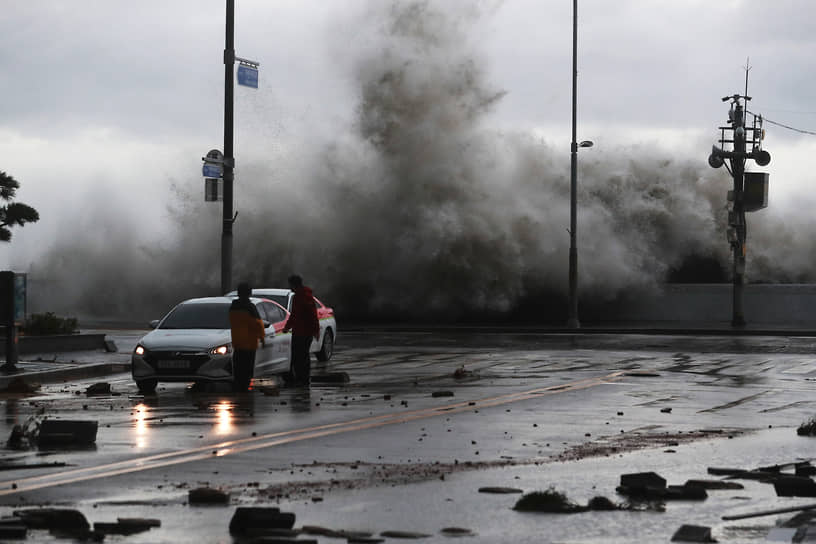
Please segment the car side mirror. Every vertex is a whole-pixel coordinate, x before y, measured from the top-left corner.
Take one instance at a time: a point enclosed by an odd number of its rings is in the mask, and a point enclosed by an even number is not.
[[[160,321],[161,320],[151,320],[149,323],[149,325],[151,329],[155,329],[158,325]]]

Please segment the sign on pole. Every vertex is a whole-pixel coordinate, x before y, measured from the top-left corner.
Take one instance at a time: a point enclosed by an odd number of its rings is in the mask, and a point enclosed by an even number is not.
[[[221,165],[205,163],[202,168],[202,173],[205,178],[221,178],[223,174]]]
[[[247,86],[253,88],[258,88],[258,69],[255,67],[243,64],[239,64],[237,71],[237,81],[239,85]]]

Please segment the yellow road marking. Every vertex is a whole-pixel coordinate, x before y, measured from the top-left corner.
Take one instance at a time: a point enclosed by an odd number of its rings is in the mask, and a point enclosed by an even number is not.
[[[433,417],[527,400],[543,396],[584,389],[619,380],[626,371],[618,371],[601,377],[588,378],[546,387],[471,401],[465,401],[399,413],[365,417],[349,421],[315,426],[227,441],[200,447],[130,459],[98,466],[80,468],[15,480],[0,481],[0,497],[18,493],[170,466],[199,460],[251,451],[309,439],[362,430]]]

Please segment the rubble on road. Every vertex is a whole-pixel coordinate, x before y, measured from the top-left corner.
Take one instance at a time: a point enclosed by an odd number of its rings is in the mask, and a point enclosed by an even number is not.
[[[69,446],[87,446],[95,443],[98,427],[98,421],[78,420],[61,420],[48,418],[39,423],[36,440],[38,447]]]
[[[111,387],[110,383],[106,382],[101,382],[90,385],[85,392],[86,396],[96,396],[111,395]]]
[[[684,524],[675,532],[671,539],[672,542],[699,542],[708,543],[717,542],[711,535],[711,527]]]
[[[221,490],[207,487],[199,487],[188,491],[188,503],[192,505],[195,504],[229,504],[229,494]]]
[[[238,507],[235,512],[230,522],[229,527],[230,534],[237,535],[247,534],[256,530],[281,529],[292,529],[295,522],[295,513],[281,512],[279,508],[275,507]]]

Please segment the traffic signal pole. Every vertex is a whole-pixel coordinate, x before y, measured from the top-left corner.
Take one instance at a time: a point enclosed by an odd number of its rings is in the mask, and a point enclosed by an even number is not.
[[[733,199],[734,226],[737,235],[736,240],[732,245],[733,259],[733,291],[732,314],[732,326],[741,327],[746,325],[743,308],[743,298],[747,233],[744,203],[744,178],[746,155],[746,147],[744,113],[742,106],[738,101],[735,106],[733,119],[734,133],[734,157],[730,158],[733,182]]]
[[[223,192],[223,220],[221,254],[221,294],[226,293],[232,290],[232,259],[233,237],[233,192],[234,170],[233,143],[233,124],[234,120],[233,107],[235,51],[234,46],[234,0],[226,0],[226,34],[224,55],[225,75],[224,133]]]
[[[764,134],[762,127],[762,117],[747,111],[741,101],[752,100],[748,95],[734,95],[721,98],[724,102],[731,101],[728,123],[731,126],[721,126],[720,147],[714,145],[708,160],[710,166],[717,169],[725,165],[733,180],[733,190],[729,191],[728,197],[729,205],[727,238],[732,250],[733,259],[732,268],[733,287],[732,310],[732,327],[744,327],[746,323],[743,306],[743,295],[745,280],[747,232],[746,212],[757,211],[767,206],[768,174],[754,172],[746,173],[746,161],[751,158],[760,166],[766,166],[771,161],[770,154],[762,149]],[[746,124],[746,112],[755,117],[751,127]],[[730,144],[731,150],[724,149]]]

